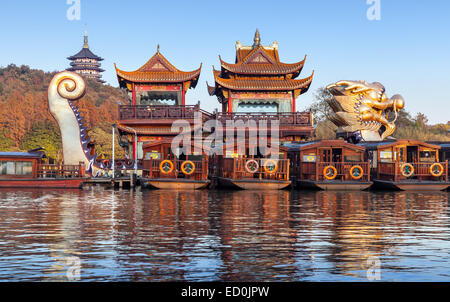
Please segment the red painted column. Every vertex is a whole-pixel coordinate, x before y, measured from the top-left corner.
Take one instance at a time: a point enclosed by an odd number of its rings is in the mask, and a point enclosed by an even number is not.
[[[296,112],[296,105],[295,92],[292,92],[292,112]]]
[[[186,92],[183,86],[182,89],[182,105],[185,106],[185,98]]]
[[[132,156],[133,160],[136,160],[137,158],[137,150],[136,139],[137,138],[133,137],[133,152]]]
[[[229,90],[228,101],[228,113],[232,113],[232,102],[231,93]]]
[[[136,104],[136,88],[134,83],[132,86],[132,105],[135,106]]]

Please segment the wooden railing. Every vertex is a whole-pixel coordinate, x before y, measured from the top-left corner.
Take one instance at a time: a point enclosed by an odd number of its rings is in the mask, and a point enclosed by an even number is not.
[[[366,182],[370,181],[370,175],[369,162],[308,162],[302,162],[300,167],[298,176],[300,180],[326,181],[328,179],[325,178],[324,171],[326,167],[331,166],[335,168],[337,173],[335,178],[332,180],[343,181],[353,181]],[[357,180],[353,179],[350,173],[351,169],[355,166],[360,166],[363,170],[363,176]]]
[[[224,124],[227,121],[231,120],[235,121],[242,120],[244,123],[251,120],[256,122],[263,121],[279,121],[281,125],[309,126],[313,126],[313,117],[312,112],[294,112],[290,113],[216,113],[216,119]],[[270,126],[270,123],[267,124]]]
[[[134,164],[134,160],[130,159],[115,159],[115,165],[114,169],[117,171],[121,170],[126,171],[135,169]],[[101,168],[106,169],[112,170],[112,160],[110,159],[97,159],[96,161],[96,165]],[[138,158],[137,162],[137,166],[138,170],[142,170],[143,164],[143,160]]]
[[[432,181],[443,181],[448,182],[449,176],[448,161],[438,163],[444,168],[444,172],[440,177],[436,177],[431,174],[430,170],[431,166],[435,164],[434,162],[426,163],[410,163],[414,169],[414,173],[409,177],[405,177],[402,173],[402,167],[405,163],[395,162],[384,162],[378,163],[377,168],[377,178],[381,180],[402,181],[400,180],[412,179]]]
[[[225,178],[236,179],[259,179],[282,180],[286,181],[289,180],[289,159],[275,159],[272,161],[276,163],[276,170],[272,173],[268,172],[265,168],[265,163],[271,159],[263,159],[241,158],[224,158],[218,166],[218,175]],[[251,165],[253,165],[254,170],[248,168]],[[248,161],[253,161],[251,163]]]
[[[156,120],[169,119],[193,119],[196,113],[200,113],[203,120],[206,120],[213,117],[211,114],[203,110],[201,110],[199,105],[187,105],[183,106],[173,105],[174,106],[168,105],[119,105],[119,120],[146,119]]]
[[[37,177],[40,178],[80,178],[85,177],[85,169],[84,164],[74,165],[65,165],[59,164],[55,165],[45,164],[40,164],[37,168]]]
[[[195,180],[199,181],[208,179],[208,160],[206,159],[203,161],[192,161],[195,166],[195,172],[191,175],[187,175],[183,173],[181,166],[187,160],[171,160],[173,166],[173,170],[170,174],[165,174],[161,171],[160,166],[163,160],[156,160],[153,159],[149,160],[143,160],[143,177],[151,179],[184,179]]]

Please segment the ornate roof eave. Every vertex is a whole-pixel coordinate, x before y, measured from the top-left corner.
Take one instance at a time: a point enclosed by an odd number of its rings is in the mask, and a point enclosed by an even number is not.
[[[220,86],[219,87],[215,81],[215,86],[210,86],[208,82],[206,80],[207,90],[210,96],[216,96],[218,99],[219,103],[223,103],[224,99],[227,99],[228,97],[228,91],[223,91]]]
[[[312,79],[313,81],[315,71],[313,69],[313,71],[310,77],[309,77],[304,80],[308,80],[305,82],[307,83],[303,88],[295,90],[294,93],[294,97],[297,98],[301,95],[307,92],[309,89],[312,83]]]
[[[83,49],[73,56],[67,57],[68,60],[72,61],[85,58],[92,59],[99,61],[103,61],[104,59],[100,57],[91,52],[89,48],[83,48]]]
[[[119,83],[123,82],[144,83],[182,83],[191,82],[188,88],[195,88],[198,82],[202,67],[202,63],[197,70],[187,72],[178,70],[174,72],[148,72],[140,71],[142,67],[135,71],[129,72],[121,70],[114,64]],[[145,74],[153,74],[153,77],[145,77]],[[159,73],[161,77],[157,77]]]
[[[208,82],[206,80],[207,90],[210,96],[212,96],[216,95],[216,86],[210,86]]]
[[[294,91],[297,97],[301,94],[307,92],[312,82],[314,75],[314,70],[311,76],[307,78],[298,80],[291,79],[285,80],[243,80],[225,79],[220,77],[214,69],[214,74],[216,85],[216,95],[217,93],[217,87],[220,86],[231,90],[248,91]],[[255,82],[271,84],[278,83],[278,86],[263,85],[257,86],[252,86],[252,83],[257,83]],[[243,85],[237,86],[232,84],[235,83],[240,83]]]
[[[290,64],[286,63],[276,62],[272,64],[268,63],[264,64],[247,64],[242,61],[238,63],[234,64],[228,63],[222,60],[223,59],[219,56],[222,72],[227,72],[235,74],[268,75],[292,75],[292,78],[296,78],[300,74],[304,67],[306,60],[307,56],[305,54],[305,57],[302,61]]]

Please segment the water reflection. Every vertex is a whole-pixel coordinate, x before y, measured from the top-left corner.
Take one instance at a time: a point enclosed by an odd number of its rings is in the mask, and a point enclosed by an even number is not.
[[[330,192],[198,191],[194,192],[170,191],[114,191],[95,187],[82,191],[0,190],[0,280],[51,281],[67,280],[66,258],[74,256],[81,258],[81,281],[172,281],[177,280],[200,281],[331,281],[336,280],[367,281],[368,258],[373,255],[381,260],[381,277],[383,281],[402,280],[450,280],[450,266],[448,254],[450,238],[448,192],[432,193],[374,192]]]

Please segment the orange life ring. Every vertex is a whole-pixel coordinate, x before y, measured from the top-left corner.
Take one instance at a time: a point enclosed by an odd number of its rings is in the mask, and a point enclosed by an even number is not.
[[[414,168],[411,164],[407,163],[406,163],[401,166],[401,174],[405,177],[411,177],[414,173],[415,172]]]
[[[443,175],[444,171],[444,167],[439,163],[434,163],[430,168],[430,173],[435,177],[439,177]],[[436,168],[440,169],[439,170],[439,172],[436,171]]]
[[[278,169],[278,165],[276,161],[271,159],[270,159],[266,161],[265,161],[264,165],[264,169],[266,173],[270,174],[274,174]],[[273,166],[273,169],[270,169],[270,166]]]
[[[337,176],[337,170],[334,166],[330,165],[324,168],[323,173],[324,177],[328,180],[334,180]],[[330,169],[333,173],[330,176]]]
[[[364,171],[362,167],[358,165],[354,165],[350,170],[350,174],[351,176],[354,180],[358,180],[361,179],[364,175]],[[360,171],[356,174],[355,175],[355,170],[359,170]]]
[[[159,168],[162,174],[167,175],[173,172],[174,168],[174,164],[170,161],[169,160],[165,160],[160,163]]]
[[[256,173],[259,168],[259,165],[257,161],[255,160],[248,160],[245,165],[245,167],[246,171],[253,174],[254,173]],[[253,168],[253,169],[251,168],[252,166]],[[254,165],[251,165],[252,164]]]
[[[192,175],[195,172],[196,168],[194,163],[191,161],[186,161],[181,165],[181,169],[184,174],[190,176],[188,175]]]

